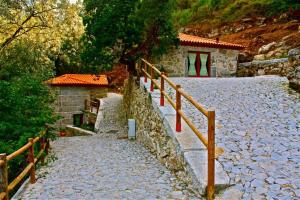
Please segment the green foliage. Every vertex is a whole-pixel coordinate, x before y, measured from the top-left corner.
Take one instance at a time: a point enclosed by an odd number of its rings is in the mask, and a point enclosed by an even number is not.
[[[85,43],[85,50],[82,54],[82,59],[87,63],[94,65],[101,65],[101,69],[109,69],[113,62],[117,62],[120,60],[124,63],[129,63],[139,57],[144,55],[149,56],[158,56],[165,52],[170,44],[175,44],[177,35],[173,28],[171,20],[172,6],[172,1],[168,0],[109,0],[84,0],[85,11],[83,17],[83,21],[86,26],[86,34],[83,39]]]
[[[205,21],[209,19],[210,21],[214,21],[214,23],[218,23],[229,22],[241,19],[245,17],[257,16],[261,16],[270,17],[276,15],[278,15],[291,9],[300,9],[300,2],[293,0],[251,0],[253,1],[245,0],[176,0],[176,10],[173,15],[174,22],[176,26],[182,26],[193,23]]]
[[[43,80],[45,80],[53,75],[54,64],[45,54],[41,45],[30,43],[32,42],[20,41],[3,50],[0,55],[0,79],[5,80],[13,79],[11,78],[20,76],[24,74],[29,74],[40,77]]]
[[[49,88],[38,79],[32,76],[27,75],[8,81],[4,80],[0,80],[0,152],[10,154],[18,149],[28,142],[28,138],[32,138],[38,135],[40,131],[45,129],[45,124],[55,122],[56,118],[53,114],[53,110],[50,105],[54,100],[53,96],[49,95]],[[26,154],[21,155],[9,162],[9,180],[15,178],[26,165]],[[49,137],[52,136],[48,134],[45,136]]]
[[[38,79],[31,76],[23,76],[10,82],[3,80],[0,81],[0,108],[1,106],[0,115],[0,152],[11,153],[27,143],[28,138],[36,136],[40,131],[44,129],[46,123],[54,123],[56,118],[53,114],[53,110],[50,105],[54,99],[50,93],[49,88]]]
[[[9,154],[15,151],[27,143],[28,138],[37,136],[41,130],[44,130],[47,123],[52,124],[57,118],[53,113],[53,109],[51,106],[54,100],[54,95],[51,94],[47,85],[42,82],[53,75],[54,63],[45,55],[47,55],[41,45],[24,40],[15,42],[1,52],[0,57],[0,153],[5,153]],[[12,180],[26,166],[26,153],[9,162],[9,179]],[[51,136],[51,134],[47,134],[47,138]]]

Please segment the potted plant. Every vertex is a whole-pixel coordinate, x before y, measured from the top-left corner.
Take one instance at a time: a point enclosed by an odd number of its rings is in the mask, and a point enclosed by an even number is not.
[[[65,137],[67,134],[65,126],[64,128],[61,128],[59,132],[59,136],[61,137]]]

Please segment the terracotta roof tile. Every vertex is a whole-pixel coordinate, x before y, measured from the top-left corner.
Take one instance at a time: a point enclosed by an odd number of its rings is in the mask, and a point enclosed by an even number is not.
[[[61,85],[61,86],[65,85],[82,86],[108,86],[108,82],[107,77],[106,75],[101,75],[83,74],[67,74],[57,77],[54,78],[47,81],[48,84],[57,86]]]
[[[229,49],[233,49],[240,50],[245,48],[245,46],[237,44],[225,42],[218,41],[214,39],[209,39],[191,35],[180,33],[179,36],[180,41],[181,45],[188,46],[208,47],[217,48]]]

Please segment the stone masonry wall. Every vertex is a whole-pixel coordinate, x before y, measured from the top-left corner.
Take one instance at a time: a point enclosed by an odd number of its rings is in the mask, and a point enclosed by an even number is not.
[[[163,55],[159,60],[154,61],[157,66],[162,66],[170,76],[177,77],[184,77],[188,76],[188,72],[187,63],[188,52],[190,51],[211,52],[211,68],[213,77],[228,77],[236,75],[237,66],[238,52],[237,50],[231,50],[212,48],[197,47],[187,46],[179,46],[178,48],[174,48],[170,50],[167,54]],[[213,72],[216,71],[216,73]]]
[[[185,163],[183,159],[183,156],[179,153],[178,146],[175,145],[171,137],[167,134],[163,124],[163,122],[158,113],[154,111],[151,101],[151,97],[143,88],[139,88],[133,81],[129,81],[124,85],[126,85],[124,93],[123,107],[126,114],[126,119],[133,118],[136,120],[137,130],[136,129],[137,140],[149,149],[151,153],[156,155],[156,156],[160,162],[165,164],[166,167],[176,174],[176,176],[186,184],[184,187],[189,190],[193,191],[195,194],[200,195],[194,184],[193,186],[192,180],[185,167]]]
[[[274,75],[283,76],[288,78],[290,83],[290,86],[297,91],[300,91],[300,47],[297,48],[293,49],[291,49],[288,53],[288,58],[277,59],[269,60],[258,61],[256,60],[251,62],[243,63],[239,64],[238,67],[237,72],[237,76],[242,77],[247,77],[265,75]]]
[[[58,95],[55,104],[55,112],[59,115],[63,117],[63,118],[58,121],[56,125],[61,126],[69,125],[73,124],[73,115],[76,114],[82,114],[85,109],[85,100],[86,100],[90,101],[91,99],[105,97],[107,93],[107,88],[96,88],[76,87],[52,87],[57,93]]]
[[[273,75],[286,76],[291,72],[291,68],[289,68],[289,63],[287,58],[282,58],[284,59],[277,59],[261,61],[255,61],[244,63],[242,63],[238,65],[237,76],[240,77],[249,77],[263,75]]]

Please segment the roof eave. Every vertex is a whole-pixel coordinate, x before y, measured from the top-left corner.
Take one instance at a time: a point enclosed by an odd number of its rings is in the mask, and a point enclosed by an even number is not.
[[[180,45],[183,46],[187,46],[200,47],[217,48],[223,49],[238,50],[242,50],[246,48],[243,46],[233,46],[221,44],[209,44],[193,42],[181,41],[180,40]]]
[[[107,85],[102,84],[104,85],[87,84],[63,84],[59,83],[61,84],[50,83],[49,85],[51,86],[60,87],[96,87],[103,88],[107,88],[109,87],[108,83]]]

